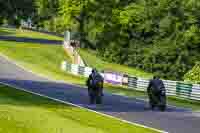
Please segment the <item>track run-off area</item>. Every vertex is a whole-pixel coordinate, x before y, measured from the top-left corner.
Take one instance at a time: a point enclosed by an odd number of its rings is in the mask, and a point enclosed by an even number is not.
[[[89,105],[88,98],[87,89],[78,86],[57,81],[50,80],[32,73],[22,68],[15,63],[8,59],[0,55],[0,82],[14,86],[19,88],[23,88],[24,90],[43,95],[52,98],[67,102],[86,108],[108,115],[131,122],[132,122],[160,130],[172,133],[198,133],[200,128],[199,126],[200,120],[200,116],[198,113],[194,113],[188,109],[183,109],[169,106],[165,112],[161,112],[156,110],[152,111],[148,109],[148,103],[142,100],[121,96],[105,93],[103,99],[103,105],[98,106],[94,105]]]

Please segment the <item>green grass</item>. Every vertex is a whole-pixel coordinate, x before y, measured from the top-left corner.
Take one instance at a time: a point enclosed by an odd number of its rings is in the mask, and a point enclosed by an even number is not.
[[[1,53],[6,56],[15,61],[19,64],[23,66],[27,69],[29,69],[36,73],[41,74],[49,78],[57,80],[61,80],[65,81],[69,83],[77,84],[83,86],[85,85],[85,78],[76,76],[74,76],[66,72],[61,71],[60,69],[60,65],[63,60],[68,60],[66,61],[71,62],[71,60],[69,56],[65,53],[62,47],[63,46],[54,45],[56,46],[50,45],[44,45],[28,43],[14,42],[4,41],[0,41],[0,53]],[[87,59],[88,59],[89,64],[95,65],[92,67],[95,67],[101,69],[110,69],[123,72],[123,71],[131,73],[134,75],[138,76],[138,75],[146,77],[150,76],[152,74],[147,74],[135,69],[119,65],[104,62],[98,58],[93,54],[90,52],[85,51],[87,50],[81,50],[81,55]],[[144,99],[148,97],[146,97],[146,93],[133,90],[128,90],[127,87],[115,86],[109,85],[105,85],[106,91],[116,94],[123,95],[131,97],[143,98]],[[200,102],[198,101],[186,100],[179,99],[172,97],[171,96],[168,100],[170,105],[175,105],[179,107],[185,107],[190,108],[196,110],[200,110]],[[134,71],[136,71],[137,74],[134,74]],[[4,33],[0,31],[0,33],[2,33],[3,34]],[[33,33],[36,34],[37,36],[37,33]]]
[[[123,73],[139,77],[143,77],[148,78],[152,77],[152,74],[148,73],[138,69],[133,68],[123,65],[116,64],[114,63],[110,63],[102,60],[98,57],[97,57],[95,52],[90,50],[83,49],[79,49],[79,52],[81,56],[86,63],[88,65],[92,67],[96,68],[100,70],[110,70]]]
[[[65,60],[69,62],[71,62],[70,58],[65,52],[62,47],[63,46],[53,45],[44,45],[28,43],[15,42],[15,43],[7,41],[0,41],[0,53],[1,53],[16,61],[19,64],[32,71],[46,76],[47,77],[57,80],[65,80],[71,83],[81,84],[85,84],[83,78],[71,75],[66,72],[61,71],[61,62]]]
[[[0,27],[0,35],[9,36],[23,37],[36,39],[40,39],[55,40],[63,40],[63,38],[56,36],[43,33],[31,31],[30,30],[26,30],[22,29],[24,30],[11,28],[6,28]]]
[[[148,100],[148,96],[146,92],[134,90],[135,89],[128,89],[127,87],[113,86],[107,86],[110,88],[105,91],[118,95],[120,95],[134,98],[145,99],[143,100]],[[194,111],[200,111],[200,101],[186,99],[182,99],[172,96],[168,96],[167,99],[167,103],[170,105],[172,105],[177,107],[186,108],[190,109]]]
[[[154,131],[122,122],[118,120],[111,118],[106,117],[87,110],[64,104],[55,102],[51,100],[17,90],[8,86],[0,85],[0,132],[3,133],[74,133],[131,133],[129,132],[136,133],[156,133]]]
[[[112,63],[109,63],[102,60],[98,57],[97,57],[95,52],[90,50],[83,49],[79,49],[79,52],[80,54],[83,58],[86,63],[87,64],[92,67],[94,67],[100,70],[113,70],[113,71],[125,73],[139,77],[149,78],[152,77],[152,74],[144,72],[144,71],[136,69],[121,65]],[[144,99],[147,100],[148,98],[146,92],[138,91],[133,89],[131,90],[124,86],[118,86],[106,85],[106,88],[110,88],[105,90],[107,91],[114,94],[125,96],[136,98]],[[199,110],[200,110],[200,103],[199,101],[183,99],[180,99],[176,97],[173,97],[169,96],[167,100],[169,105],[173,105],[174,106],[188,108],[194,110],[194,111]]]

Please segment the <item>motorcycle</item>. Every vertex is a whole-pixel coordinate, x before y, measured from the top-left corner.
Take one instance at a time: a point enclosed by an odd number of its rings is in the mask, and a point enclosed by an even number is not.
[[[155,109],[153,108],[158,107],[161,111],[165,111],[166,109],[166,92],[167,91],[163,90],[156,93],[154,92],[153,91],[150,95],[150,104],[152,109]]]

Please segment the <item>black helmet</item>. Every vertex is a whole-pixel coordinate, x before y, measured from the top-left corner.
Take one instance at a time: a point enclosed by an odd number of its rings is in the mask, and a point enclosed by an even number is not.
[[[92,73],[94,73],[98,72],[96,68],[93,68],[92,71]]]

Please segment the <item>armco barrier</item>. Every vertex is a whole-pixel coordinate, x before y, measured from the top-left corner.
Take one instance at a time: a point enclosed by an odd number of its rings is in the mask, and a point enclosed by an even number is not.
[[[176,89],[176,95],[182,97],[190,98],[190,97],[192,90],[192,86],[194,85],[180,82],[177,82]]]
[[[198,84],[193,84],[191,95],[190,99],[196,100],[200,100],[200,85]]]
[[[91,75],[92,70],[93,69],[89,67],[85,67],[84,74],[85,77],[89,77],[90,73]]]
[[[71,72],[76,75],[79,75],[78,71],[79,67],[80,66],[76,64],[72,64],[71,67]]]
[[[85,69],[85,67],[81,66],[78,67],[78,72],[80,75],[84,75]]]
[[[137,85],[136,89],[142,91],[146,91],[147,88],[149,83],[149,80],[144,79],[140,78],[139,77],[137,81]]]
[[[195,100],[200,100],[200,85],[198,84],[192,84],[181,82],[167,80],[163,80],[164,84],[166,89],[167,95],[176,96],[182,98],[190,99]],[[69,72],[76,75],[81,75],[85,77],[89,77],[90,74],[92,70],[92,68],[88,67],[81,66],[74,64],[70,64],[66,62],[62,62],[61,67],[62,71],[64,69]],[[147,88],[149,83],[149,79],[145,79],[132,76],[128,76],[128,88],[131,89],[142,91],[146,91]]]
[[[128,87],[131,88],[135,88],[133,89],[137,88],[137,77],[133,77],[129,76],[128,79]]]
[[[166,89],[167,95],[176,95],[176,81],[174,81],[164,80],[164,84]]]
[[[71,71],[72,69],[71,70],[72,66],[71,64],[66,64],[66,69],[67,71]]]

